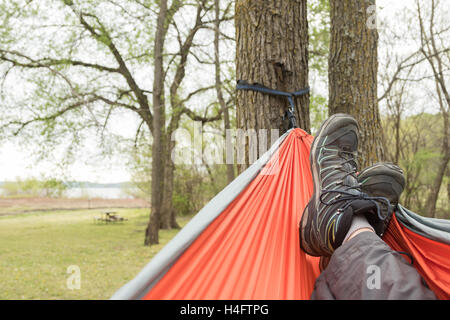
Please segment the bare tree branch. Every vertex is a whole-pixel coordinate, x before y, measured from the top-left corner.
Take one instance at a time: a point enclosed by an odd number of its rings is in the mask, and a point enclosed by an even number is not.
[[[95,101],[98,100],[96,97],[92,97],[88,99],[83,101],[79,101],[68,106],[50,115],[43,117],[37,117],[23,122],[19,121],[14,121],[10,122],[4,126],[7,127],[13,125],[17,125],[20,127],[12,133],[14,134],[12,135],[16,136],[26,127],[31,124],[35,122],[45,122],[51,120],[53,120],[63,115],[68,112],[81,106],[86,105]]]
[[[0,49],[0,60],[6,61],[12,63],[14,66],[26,68],[45,68],[53,66],[71,65],[74,66],[81,66],[109,72],[118,73],[120,69],[105,66],[98,64],[81,61],[77,60],[67,59],[61,59],[43,58],[36,60],[22,53],[15,51],[11,51]],[[18,60],[7,56],[11,55],[25,59],[29,62],[21,62]]]

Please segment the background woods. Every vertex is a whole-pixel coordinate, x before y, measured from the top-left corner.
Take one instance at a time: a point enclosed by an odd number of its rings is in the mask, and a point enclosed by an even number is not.
[[[151,206],[145,224],[145,244],[158,244],[160,231],[179,227],[179,219],[194,214],[250,163],[236,165],[236,149],[225,149],[222,144],[230,139],[228,132],[238,129],[279,129],[281,134],[288,128],[283,116],[289,105],[287,99],[249,91],[235,91],[236,80],[243,80],[283,91],[294,91],[310,86],[310,94],[295,98],[295,113],[299,127],[313,134],[328,115],[338,112],[352,113],[362,126],[360,166],[364,167],[378,161],[389,161],[399,164],[405,171],[407,186],[401,200],[404,205],[419,214],[449,219],[450,185],[449,111],[450,33],[449,8],[445,1],[410,0],[394,5],[387,1],[359,1],[299,0],[293,1],[145,0],[49,0],[35,1],[13,0],[0,2],[0,144],[14,143],[22,146],[31,162],[51,161],[57,169],[47,171],[44,178],[5,182],[3,196],[13,197],[33,190],[32,194],[59,197],[65,192],[65,172],[86,154],[104,167],[119,157],[124,158],[133,188],[133,195],[148,200]],[[189,146],[200,131],[203,135],[198,149],[180,152],[184,163],[174,162],[172,155],[181,147]],[[216,153],[222,161],[211,161],[211,153]],[[173,139],[180,132],[187,133],[181,139]]]

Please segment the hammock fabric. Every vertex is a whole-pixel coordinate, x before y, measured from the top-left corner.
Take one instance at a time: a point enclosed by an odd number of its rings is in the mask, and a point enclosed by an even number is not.
[[[319,274],[318,259],[305,254],[299,247],[298,225],[303,211],[313,191],[309,160],[309,152],[313,137],[300,129],[293,129],[281,137],[275,145],[212,200],[156,255],[137,277],[116,292],[112,299],[191,299],[195,300],[236,299],[250,300],[309,299],[313,290],[315,281]],[[445,243],[427,238],[411,230],[394,217],[384,240],[395,250],[410,252],[414,259],[414,265],[439,298],[447,300],[450,296],[450,241]],[[439,230],[437,239],[445,238],[449,233]]]

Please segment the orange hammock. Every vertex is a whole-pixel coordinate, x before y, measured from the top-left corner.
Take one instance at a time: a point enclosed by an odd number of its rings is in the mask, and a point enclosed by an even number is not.
[[[275,145],[256,163],[238,177],[197,214],[192,220],[141,272],[138,276],[119,290],[112,298],[117,299],[268,299],[309,299],[314,287],[314,283],[319,274],[318,259],[307,255],[299,247],[298,225],[303,211],[313,191],[309,160],[309,152],[313,137],[299,129],[293,129],[279,139],[279,145]],[[384,240],[395,250],[410,252],[414,259],[414,265],[440,299],[450,298],[450,245],[418,234],[394,217]]]

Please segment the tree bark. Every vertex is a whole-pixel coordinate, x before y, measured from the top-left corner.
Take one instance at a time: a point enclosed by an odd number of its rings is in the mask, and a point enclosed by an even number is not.
[[[346,113],[354,116],[360,126],[360,133],[358,161],[361,169],[379,161],[384,161],[385,155],[383,144],[383,137],[377,99],[377,77],[378,61],[377,53],[378,33],[375,26],[369,29],[371,14],[368,8],[375,5],[375,0],[356,0],[336,1],[330,0],[331,28],[329,62],[329,114]]]
[[[155,35],[154,58],[153,102],[153,136],[152,155],[151,210],[149,222],[146,231],[144,245],[159,244],[159,229],[162,198],[163,182],[164,165],[163,163],[164,127],[165,118],[164,85],[163,53],[165,36],[165,25],[167,13],[167,0],[161,0],[159,10],[157,21],[157,29]]]
[[[175,212],[172,200],[174,188],[174,176],[175,166],[171,158],[171,150],[173,150],[173,146],[171,146],[169,141],[169,146],[165,158],[164,183],[164,190],[161,210],[163,213],[160,220],[160,228],[163,229],[180,228],[176,221]]]
[[[167,130],[167,137],[166,135],[167,146],[164,157],[165,168],[164,169],[164,190],[163,194],[160,224],[160,228],[164,229],[179,228],[179,226],[176,220],[176,216],[172,201],[174,188],[174,179],[175,165],[172,160],[171,155],[173,150],[175,146],[175,141],[171,141],[171,136],[175,129],[178,128],[180,116],[182,115],[177,112],[174,112],[171,122]]]
[[[237,63],[236,76],[238,80],[245,80],[249,83],[258,83],[273,89],[292,92],[308,86],[308,33],[306,0],[255,1],[247,0],[237,0],[235,7],[235,16],[237,55],[236,59]],[[283,121],[283,116],[289,106],[288,99],[251,91],[237,91],[237,127],[246,130],[254,128],[257,132],[261,129],[269,129],[267,141],[272,141],[270,129],[278,129],[282,134],[287,128],[287,121]],[[297,125],[306,131],[310,131],[309,106],[309,94],[294,98],[295,106],[295,115],[297,119]],[[239,166],[239,171],[243,171],[249,163]],[[259,150],[261,141],[257,141],[257,150]]]

